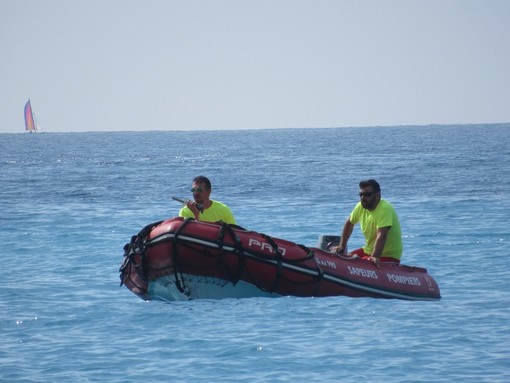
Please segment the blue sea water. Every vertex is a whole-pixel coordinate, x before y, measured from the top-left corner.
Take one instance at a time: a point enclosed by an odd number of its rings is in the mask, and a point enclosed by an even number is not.
[[[379,127],[365,128],[182,132],[136,132],[0,134],[0,259],[2,267],[0,295],[0,382],[497,382],[510,382],[510,281],[509,260],[510,222],[510,124],[488,125]],[[212,300],[167,303],[141,300],[119,284],[118,269],[123,257],[123,245],[147,223],[175,216],[180,206],[171,196],[188,197],[192,177],[203,173],[213,181],[213,198],[228,204],[243,227],[314,247],[320,234],[336,234],[357,200],[358,180],[373,177],[381,183],[383,197],[394,205],[401,219],[404,247],[403,263],[426,267],[439,283],[443,298],[437,302],[415,302],[348,297],[312,298],[291,297]],[[349,246],[362,245],[362,238],[357,227]]]

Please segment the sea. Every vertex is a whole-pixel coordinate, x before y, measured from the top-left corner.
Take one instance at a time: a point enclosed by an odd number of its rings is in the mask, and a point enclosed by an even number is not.
[[[325,382],[510,382],[510,124],[451,125],[214,131],[84,132],[80,133],[0,134],[0,382]],[[381,183],[382,197],[394,205],[401,222],[404,247],[403,263],[427,268],[441,288],[442,300],[431,302],[342,297],[308,298],[293,297],[196,300],[181,302],[144,301],[119,284],[119,268],[123,258],[123,246],[147,224],[176,216],[181,205],[170,197],[190,198],[191,181],[197,175],[206,175],[212,182],[212,198],[229,205],[241,227],[309,246],[316,246],[320,234],[337,234],[358,199],[358,182],[372,177]],[[348,244],[351,250],[364,244],[357,226]]]

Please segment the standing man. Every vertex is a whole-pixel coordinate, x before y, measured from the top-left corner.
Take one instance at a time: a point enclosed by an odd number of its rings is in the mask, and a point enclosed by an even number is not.
[[[188,201],[186,205],[179,212],[179,217],[189,218],[193,218],[196,220],[208,222],[215,222],[222,221],[231,224],[236,224],[235,219],[230,209],[227,205],[221,203],[210,199],[212,189],[210,180],[204,176],[198,176],[193,179],[191,190],[194,201]],[[202,205],[203,209],[204,210],[200,211],[198,205]]]
[[[333,249],[339,254],[344,254],[346,249],[348,241],[353,231],[355,224],[360,223],[360,227],[364,235],[366,243],[363,247],[350,252],[349,255],[356,255],[363,259],[371,260],[379,269],[381,261],[399,263],[403,249],[400,223],[397,215],[392,205],[381,197],[381,191],[380,186],[377,181],[370,179],[359,183],[359,192],[360,202],[358,202],[344,224],[339,246]]]

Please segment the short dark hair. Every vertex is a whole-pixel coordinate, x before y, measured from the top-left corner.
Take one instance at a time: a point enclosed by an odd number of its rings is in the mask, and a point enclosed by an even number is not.
[[[372,179],[367,179],[369,180],[364,180],[359,183],[360,190],[361,189],[368,187],[372,187],[373,191],[377,193],[381,191],[379,183],[376,180]]]
[[[198,176],[193,179],[193,183],[197,183],[197,184],[201,183],[205,184],[205,185],[207,189],[211,189],[211,183],[209,179],[207,177],[203,176]]]

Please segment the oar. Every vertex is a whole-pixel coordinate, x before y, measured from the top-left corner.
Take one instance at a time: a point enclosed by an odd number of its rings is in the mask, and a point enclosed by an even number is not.
[[[187,199],[183,199],[176,197],[172,196],[172,199],[182,203],[184,205],[188,205],[186,204],[192,200]],[[203,205],[197,203],[196,205],[198,209],[202,214],[204,210],[204,209]]]

